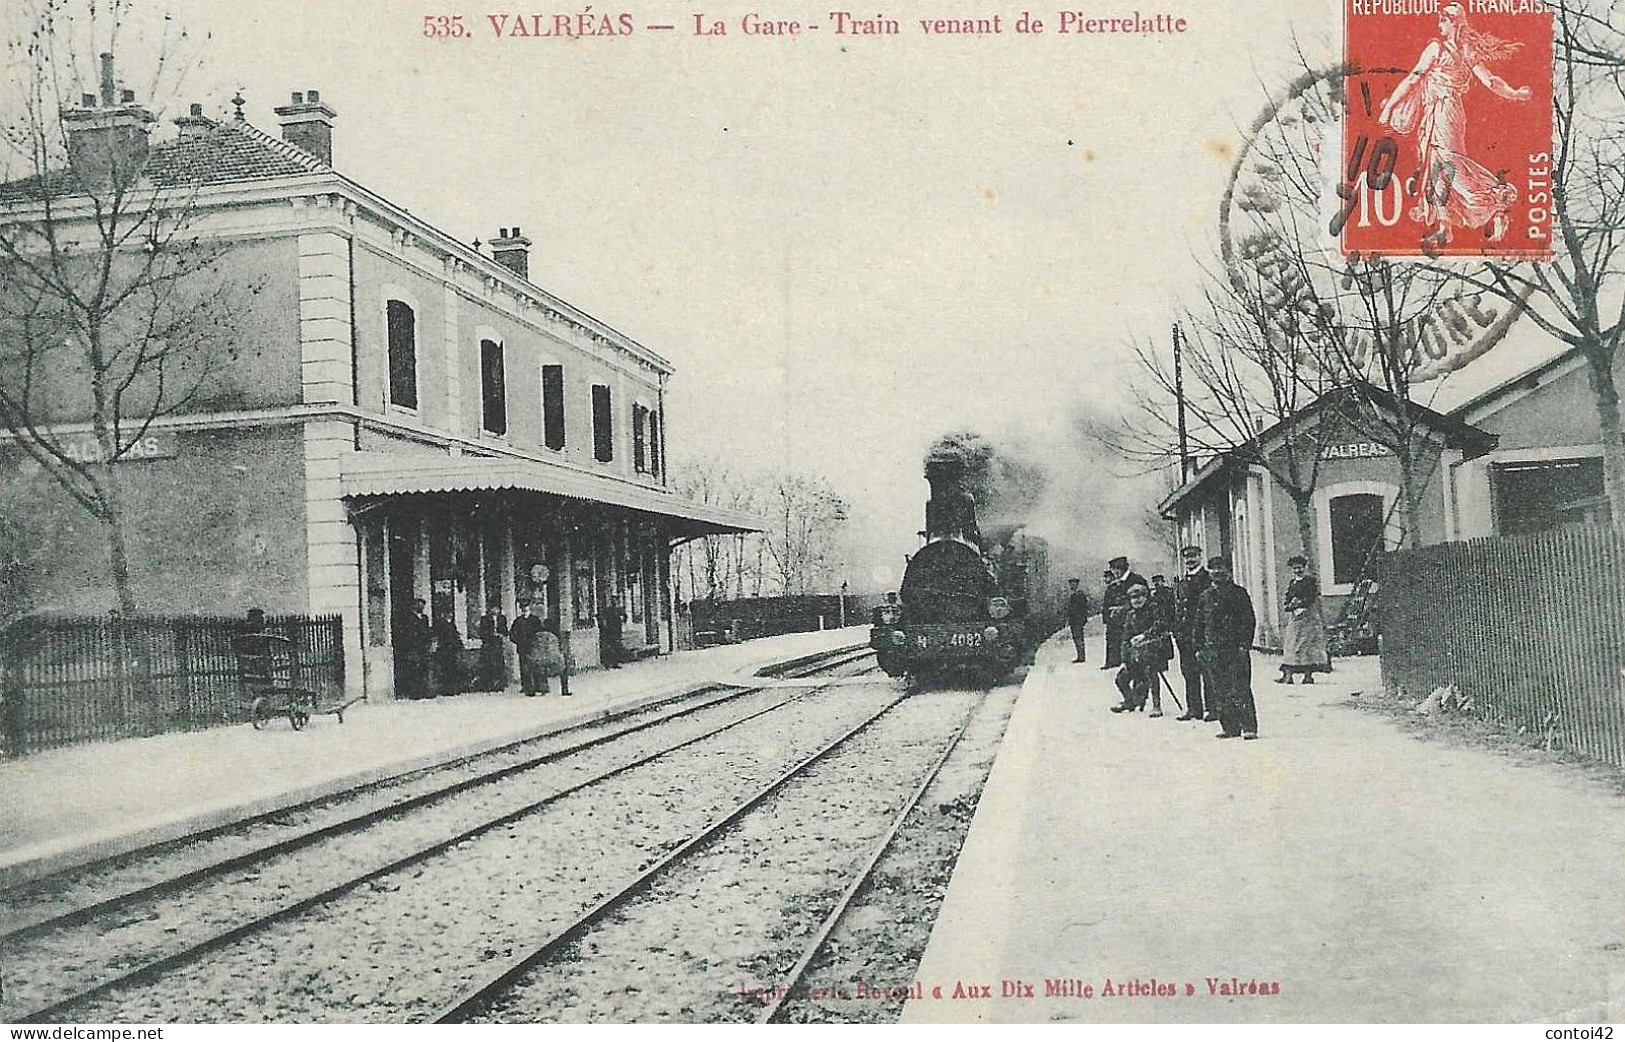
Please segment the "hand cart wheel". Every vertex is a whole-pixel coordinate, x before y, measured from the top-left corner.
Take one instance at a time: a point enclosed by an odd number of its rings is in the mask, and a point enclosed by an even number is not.
[[[254,729],[259,730],[271,719],[272,715],[269,699],[262,697],[256,697],[251,706],[251,721]]]

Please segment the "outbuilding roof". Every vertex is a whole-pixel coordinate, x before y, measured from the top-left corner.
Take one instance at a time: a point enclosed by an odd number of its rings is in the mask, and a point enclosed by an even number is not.
[[[1159,515],[1171,519],[1180,505],[1236,465],[1275,451],[1289,425],[1299,424],[1354,394],[1356,388],[1340,387],[1326,392],[1293,414],[1259,433],[1255,443],[1219,454],[1202,466],[1192,477],[1162,500],[1158,507]],[[1461,449],[1469,459],[1492,450],[1496,444],[1497,436],[1469,423],[1458,415],[1448,415],[1415,402],[1409,402],[1409,408],[1420,426],[1435,432],[1448,447]],[[1391,413],[1396,412],[1398,399],[1390,392],[1370,384],[1364,384],[1357,389],[1361,399]]]

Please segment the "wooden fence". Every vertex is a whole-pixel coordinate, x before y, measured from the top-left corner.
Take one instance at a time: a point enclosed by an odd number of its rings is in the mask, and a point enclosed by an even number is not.
[[[230,640],[246,628],[242,618],[180,617],[44,617],[21,619],[0,632],[0,753],[13,755],[82,742],[199,729],[247,720],[248,702],[238,693],[236,664]],[[341,689],[344,675],[342,621],[338,615],[268,617],[266,631],[289,637],[297,651],[296,685],[323,692]]]
[[[1431,546],[1387,556],[1378,597],[1384,680],[1420,700],[1441,684],[1456,684],[1480,717],[1511,729],[1526,728],[1586,757],[1625,767],[1625,534],[1606,527],[1577,527],[1527,536],[1500,537]]]

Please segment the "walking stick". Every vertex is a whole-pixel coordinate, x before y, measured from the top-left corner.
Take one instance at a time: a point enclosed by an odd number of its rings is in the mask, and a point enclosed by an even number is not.
[[[1159,683],[1166,687],[1168,693],[1182,714],[1186,712],[1185,707],[1175,692],[1171,683],[1167,678],[1164,672],[1157,673]]]

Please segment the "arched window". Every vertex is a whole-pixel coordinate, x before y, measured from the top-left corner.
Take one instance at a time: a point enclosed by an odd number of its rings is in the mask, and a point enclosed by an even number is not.
[[[411,306],[401,300],[389,299],[386,305],[388,364],[388,404],[415,410],[418,405],[417,367],[415,329],[415,314]]]
[[[505,392],[505,370],[503,346],[501,342],[485,338],[480,344],[482,403],[482,428],[486,433],[499,436],[507,433],[508,425]]]

